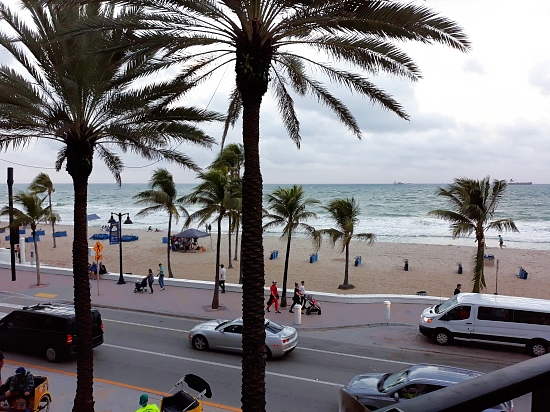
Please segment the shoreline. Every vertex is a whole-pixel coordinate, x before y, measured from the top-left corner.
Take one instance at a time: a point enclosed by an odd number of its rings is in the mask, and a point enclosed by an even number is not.
[[[344,291],[337,288],[344,280],[345,256],[337,245],[334,249],[324,240],[315,263],[309,263],[309,257],[315,250],[307,238],[293,238],[288,272],[287,297],[291,296],[294,282],[305,281],[306,289],[321,292],[345,294],[400,294],[413,295],[422,290],[433,296],[451,296],[457,283],[461,283],[463,292],[471,291],[471,259],[476,250],[475,246],[375,242],[372,246],[360,241],[352,241],[350,248],[349,281],[356,288]],[[486,253],[495,255],[493,266],[486,265],[485,274],[487,287],[482,293],[493,293],[498,290],[498,294],[550,299],[550,272],[547,267],[550,260],[550,251],[507,248],[501,249],[497,246],[486,249]],[[164,264],[168,278],[166,245],[161,242],[167,231],[156,232],[123,227],[123,235],[137,235],[140,239],[134,242],[123,242],[123,272],[144,276],[150,267],[156,273],[159,262]],[[213,232],[212,236],[199,239],[199,243],[207,248],[205,252],[195,253],[171,252],[171,265],[175,278],[213,281],[215,277],[216,236]],[[40,225],[47,235],[39,237],[38,250],[41,264],[66,268],[72,267],[71,253],[73,234],[73,225],[56,225],[56,231],[67,231],[67,237],[56,238],[57,248],[53,248],[53,243],[50,226]],[[275,236],[264,236],[264,258],[266,285],[277,279],[279,289],[283,287],[283,278],[286,242]],[[229,259],[227,235],[222,234],[220,259],[227,269],[227,283],[238,283],[240,261],[234,261],[234,235],[232,241],[233,250]],[[119,247],[103,240],[103,260],[109,272],[119,273]],[[521,265],[529,274],[526,280],[516,278]],[[25,243],[26,259],[30,262],[30,248],[33,243]],[[269,260],[271,250],[279,250],[278,259]],[[88,231],[89,235],[100,232],[100,227],[90,226]],[[0,247],[10,247],[3,233],[0,243]],[[355,256],[362,256],[362,264],[356,267],[354,261]],[[457,262],[463,263],[463,274],[457,274]],[[409,260],[409,271],[404,271],[404,258]],[[88,243],[91,248],[97,241],[89,239]],[[498,263],[498,285],[496,275],[497,259]]]

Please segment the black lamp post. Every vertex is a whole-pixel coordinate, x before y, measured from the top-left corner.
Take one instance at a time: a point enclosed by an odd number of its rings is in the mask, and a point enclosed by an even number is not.
[[[117,284],[124,284],[126,283],[123,276],[123,272],[122,245],[121,232],[122,216],[128,216],[124,223],[125,224],[130,224],[134,223],[130,220],[129,213],[111,213],[111,217],[108,223],[110,224],[117,223],[113,216],[118,216],[118,232],[119,252],[119,256],[120,270],[119,279]]]

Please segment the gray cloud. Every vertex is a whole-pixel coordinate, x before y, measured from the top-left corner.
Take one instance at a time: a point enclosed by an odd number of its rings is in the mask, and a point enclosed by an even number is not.
[[[535,87],[538,88],[541,93],[546,96],[550,95],[550,60],[546,60],[535,64],[529,73],[529,83]]]

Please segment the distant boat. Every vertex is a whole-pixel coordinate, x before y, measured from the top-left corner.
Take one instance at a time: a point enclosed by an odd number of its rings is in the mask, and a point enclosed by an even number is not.
[[[405,183],[401,182],[397,182],[395,180],[393,184],[396,185],[402,185]]]
[[[510,179],[509,183],[508,181],[508,185],[532,185],[532,182],[528,181],[530,182],[521,182],[513,181],[513,179]]]

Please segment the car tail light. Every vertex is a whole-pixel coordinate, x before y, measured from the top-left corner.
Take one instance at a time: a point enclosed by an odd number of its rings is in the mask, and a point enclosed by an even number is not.
[[[100,324],[101,331],[103,332],[104,330],[104,326],[102,322]]]
[[[283,338],[282,340],[282,344],[288,343],[290,339],[288,338]]]
[[[66,344],[70,345],[71,344],[73,343],[73,335],[69,334],[66,337]]]

